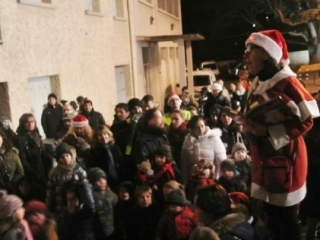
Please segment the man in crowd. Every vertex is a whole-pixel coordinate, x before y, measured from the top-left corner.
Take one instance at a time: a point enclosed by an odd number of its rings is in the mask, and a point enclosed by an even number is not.
[[[94,110],[92,105],[92,101],[87,98],[85,98],[84,101],[84,110],[83,115],[88,119],[90,127],[93,129],[97,126],[100,125],[104,125],[105,123],[105,121],[103,116],[101,113]]]

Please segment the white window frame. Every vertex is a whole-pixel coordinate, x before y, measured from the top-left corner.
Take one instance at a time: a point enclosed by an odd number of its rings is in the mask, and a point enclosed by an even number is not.
[[[27,5],[36,7],[40,7],[50,9],[56,9],[57,7],[51,3],[55,0],[17,0],[17,3]]]

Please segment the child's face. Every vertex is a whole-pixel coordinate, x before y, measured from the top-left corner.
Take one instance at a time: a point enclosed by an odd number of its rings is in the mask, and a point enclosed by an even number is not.
[[[19,186],[19,190],[22,195],[27,195],[30,191],[30,187],[29,183],[25,182],[22,182]]]
[[[42,226],[44,225],[46,220],[46,216],[42,213],[38,212],[35,212],[31,214],[27,217],[27,221],[33,223],[38,224],[36,225]]]
[[[99,143],[103,144],[107,144],[109,141],[109,137],[108,133],[99,132],[97,136],[97,139]]]
[[[231,170],[226,168],[222,168],[224,169],[221,169],[221,176],[227,179],[230,179],[234,177],[234,171]]]
[[[146,101],[148,102],[143,102],[143,107],[145,111],[150,110],[148,109],[153,109],[155,105],[156,104],[152,101]]]
[[[116,111],[116,116],[118,120],[122,121],[127,120],[125,119],[129,116],[130,112],[129,111],[125,111],[125,109],[121,108],[116,108],[115,113]]]
[[[66,195],[67,201],[67,206],[69,211],[71,212],[75,212],[77,208],[78,208],[80,203],[79,200],[78,196],[73,192],[68,191]]]
[[[144,192],[140,194],[139,198],[138,203],[141,207],[145,208],[149,207],[152,203],[152,192],[150,191],[146,191],[148,192]]]
[[[119,196],[120,200],[127,201],[130,199],[130,195],[128,191],[126,191],[128,190],[124,188],[120,188],[119,191]]]
[[[247,156],[247,154],[245,150],[239,149],[241,150],[237,150],[234,154],[234,159],[237,161],[243,161]]]
[[[107,186],[107,180],[103,178],[100,178],[100,179],[96,181],[95,185],[96,189],[100,190],[101,191],[106,190]]]
[[[66,153],[64,154],[62,154],[59,158],[60,163],[62,163],[64,165],[68,165],[70,164],[72,160],[72,156],[70,154]]]
[[[161,166],[165,164],[166,162],[166,158],[167,157],[163,156],[156,155],[155,157],[155,161],[157,165]]]
[[[200,172],[204,171],[204,166],[201,164],[197,164],[196,169],[199,173]]]
[[[169,211],[172,213],[176,214],[180,212],[184,209],[182,206],[174,205],[175,204],[170,204],[169,207]]]

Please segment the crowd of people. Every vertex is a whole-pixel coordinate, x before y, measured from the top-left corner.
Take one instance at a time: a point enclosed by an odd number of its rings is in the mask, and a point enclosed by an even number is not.
[[[102,114],[94,109],[91,99],[80,96],[74,101],[63,101],[58,103],[56,94],[51,93],[39,123],[31,113],[25,113],[20,117],[18,129],[14,130],[8,117],[0,117],[0,240],[53,240],[57,239],[88,240],[157,240],[216,239],[269,240],[302,239],[301,216],[307,217],[307,240],[315,239],[316,228],[320,215],[320,209],[316,201],[320,196],[317,184],[320,170],[318,147],[320,143],[319,132],[319,117],[320,91],[311,96],[297,79],[289,67],[285,43],[280,33],[275,30],[252,33],[246,42],[245,59],[249,73],[255,77],[249,89],[243,85],[243,78],[237,85],[231,84],[230,89],[226,89],[222,80],[215,82],[210,88],[202,88],[198,101],[194,100],[187,87],[182,88],[181,94],[173,92],[166,97],[164,111],[158,109],[156,100],[150,95],[131,99],[126,103],[116,103],[112,125],[107,124]],[[243,113],[279,95],[292,110],[292,114],[285,116],[274,108],[272,114],[277,114],[277,120],[263,124],[244,118]],[[41,124],[47,139],[54,139],[51,144],[45,143],[36,125]],[[243,117],[241,124],[232,118],[236,112]],[[311,167],[307,168],[307,161]]]

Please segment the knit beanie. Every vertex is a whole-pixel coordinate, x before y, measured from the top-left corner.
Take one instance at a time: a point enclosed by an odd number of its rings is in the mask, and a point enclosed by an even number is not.
[[[72,121],[72,126],[75,127],[79,128],[84,127],[88,125],[88,121],[86,117],[83,115],[79,114],[73,118]]]
[[[66,154],[70,154],[72,156],[71,148],[70,147],[67,143],[63,142],[61,143],[57,146],[55,153],[56,153],[56,158],[59,159],[61,155]]]
[[[52,93],[51,92],[48,96],[48,99],[53,98],[55,98],[57,101],[57,97],[56,94]]]
[[[242,192],[232,192],[228,194],[229,196],[229,197],[233,203],[238,204],[240,203],[247,206],[249,205],[251,201],[248,195]]]
[[[247,152],[247,148],[246,147],[243,143],[239,142],[237,142],[233,145],[232,150],[232,154],[233,156],[235,152],[239,150],[243,150]]]
[[[138,106],[142,108],[143,108],[143,105],[141,101],[137,98],[133,98],[129,100],[127,104],[128,106],[129,111],[131,111],[135,108],[134,107]]]
[[[0,220],[6,219],[13,218],[18,209],[22,207],[23,205],[23,204],[22,200],[18,197],[14,195],[10,195],[4,190],[0,190],[0,210],[1,208],[0,215]]]
[[[210,115],[214,115],[219,116],[219,115],[221,111],[221,110],[218,106],[217,104],[216,104],[212,106],[209,111],[210,113]]]
[[[169,145],[165,144],[161,144],[156,150],[154,153],[155,156],[165,156],[166,158],[166,162],[172,162],[172,158],[171,147]]]
[[[187,202],[184,192],[180,189],[173,189],[166,197],[166,201],[170,204],[175,204],[180,206],[184,206],[188,203]]]
[[[167,99],[167,103],[169,106],[170,101],[174,99],[178,99],[180,102],[181,104],[181,100],[178,94],[174,92],[173,92],[171,93],[170,93]]]
[[[126,182],[121,182],[123,183],[119,184],[118,189],[119,190],[122,188],[126,189],[126,192],[127,190],[130,196],[130,198],[133,198],[134,196],[135,188],[133,184],[129,181],[124,181]]]
[[[87,177],[90,183],[93,185],[101,178],[103,178],[107,180],[107,176],[105,172],[101,169],[96,167],[97,168],[92,168],[88,171],[88,175]]]
[[[225,160],[221,162],[220,168],[221,170],[226,169],[227,169],[234,172],[236,175],[236,167],[233,161],[229,160]]]
[[[240,101],[233,100],[232,102],[231,100],[231,108],[234,110],[238,110],[241,106],[241,105]]]
[[[212,90],[216,90],[220,92],[221,90],[222,92],[222,85],[218,83],[213,83],[212,86]]]
[[[35,213],[42,213],[46,215],[48,213],[48,209],[45,203],[35,200],[31,200],[33,201],[29,201],[25,206],[25,214],[27,215]]]

